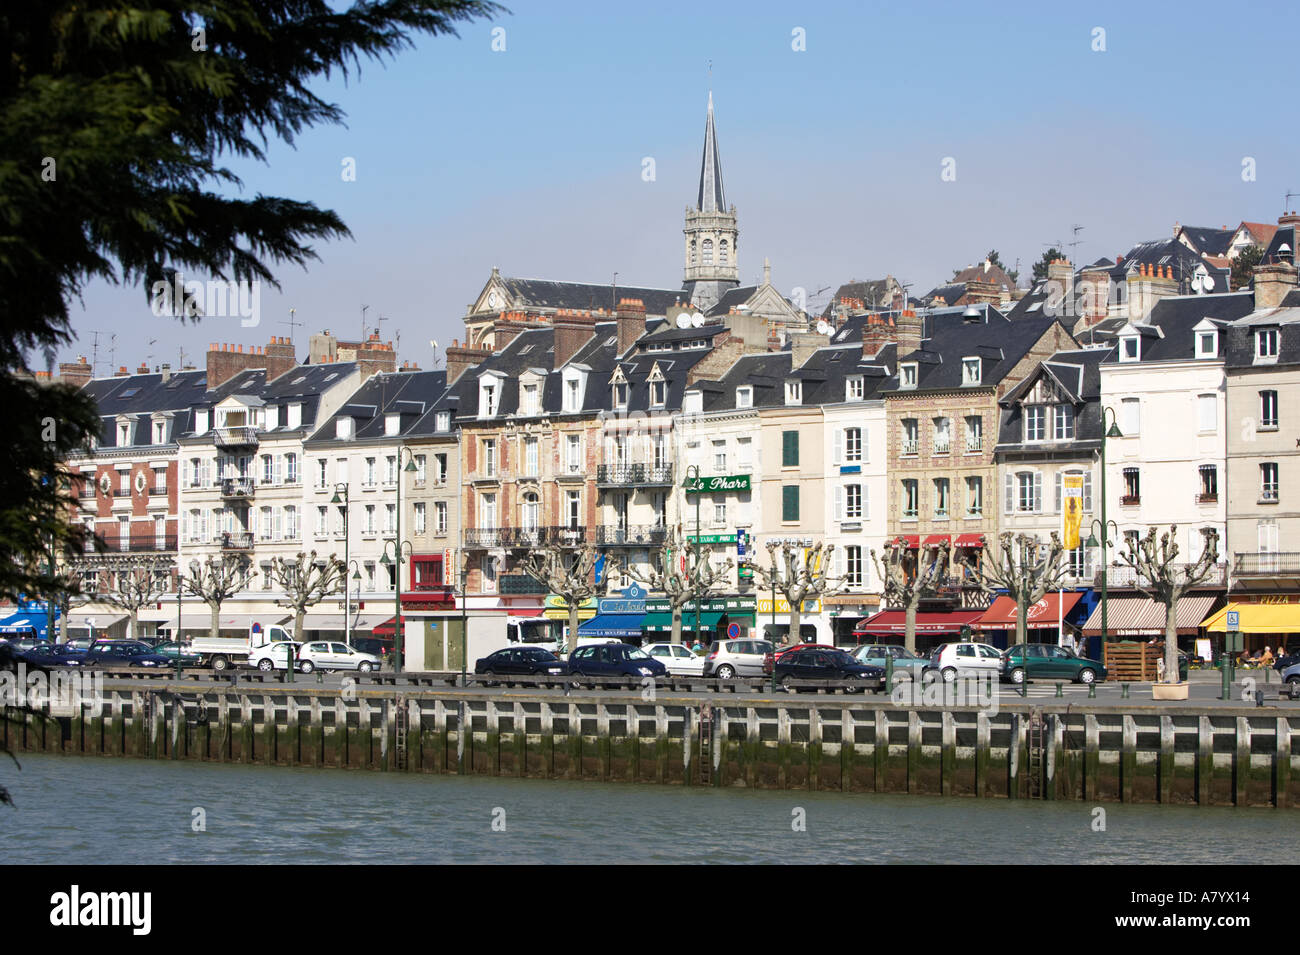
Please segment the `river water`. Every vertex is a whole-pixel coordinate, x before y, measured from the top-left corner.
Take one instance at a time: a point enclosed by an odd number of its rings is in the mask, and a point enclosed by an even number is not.
[[[183,863],[957,863],[1292,863],[1300,846],[1300,829],[1286,810],[1105,805],[1105,831],[1096,831],[1092,804],[823,793],[693,789],[639,785],[423,775],[21,754],[21,771],[6,759],[0,775],[17,808],[0,807],[6,864]]]

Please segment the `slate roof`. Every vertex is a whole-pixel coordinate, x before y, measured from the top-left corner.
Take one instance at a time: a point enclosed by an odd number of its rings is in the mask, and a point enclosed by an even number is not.
[[[944,301],[947,305],[951,306],[961,298],[966,292],[966,282],[954,282],[935,287],[921,297],[924,302],[932,302],[936,297]]]
[[[635,287],[521,278],[501,277],[501,281],[512,295],[511,307],[533,306],[539,308],[592,310],[602,308],[611,310],[618,304],[614,299],[636,298],[643,302],[648,315],[664,316],[671,305],[688,303],[689,297],[682,288],[670,289]]]
[[[96,379],[86,383],[80,390],[96,403],[101,419],[100,447],[105,450],[116,445],[115,420],[118,415],[139,415],[142,426],[136,429],[137,440],[151,438],[151,430],[145,419],[157,412],[170,412],[174,414],[173,437],[188,429],[188,413],[192,405],[202,400],[206,392],[206,370],[192,370],[173,373],[165,383],[160,373]],[[146,440],[137,444],[150,443]]]
[[[350,417],[355,419],[353,441],[385,438],[385,418],[392,413],[400,414],[400,437],[409,436],[446,391],[446,370],[382,373],[373,375],[356,390],[331,418],[322,423],[304,443],[309,446],[324,442],[344,444],[352,442],[337,440],[335,423],[339,418]]]
[[[1213,256],[1226,256],[1231,241],[1237,230],[1233,229],[1221,229],[1202,227],[1183,226],[1179,231],[1191,241],[1194,251],[1201,254]]]
[[[998,454],[1017,452],[1022,454],[1045,453],[1065,449],[1072,452],[1099,447],[1102,434],[1102,419],[1100,366],[1112,353],[1113,349],[1082,349],[1057,352],[1042,363],[998,401],[1001,408],[998,441],[994,452]],[[1069,441],[1023,443],[1023,406],[1019,400],[1045,375],[1050,376],[1067,394],[1075,410],[1075,437]]]
[[[1255,367],[1287,366],[1300,364],[1300,291],[1289,292],[1279,307],[1253,312],[1228,329],[1227,342],[1226,367],[1231,370],[1240,370]],[[1260,328],[1278,327],[1279,337],[1278,357],[1274,362],[1255,362],[1255,334]]]
[[[1297,228],[1292,225],[1283,225],[1277,227],[1267,245],[1261,258],[1261,262],[1268,262],[1277,261],[1279,256],[1289,262],[1294,264],[1297,247]],[[1285,243],[1291,250],[1287,253],[1281,253],[1280,248]]]
[[[1140,351],[1140,362],[1195,360],[1195,343],[1192,329],[1206,318],[1225,324],[1236,322],[1254,311],[1254,292],[1245,290],[1236,292],[1205,295],[1185,295],[1166,298],[1156,303],[1143,326],[1138,326],[1144,333]],[[1221,334],[1219,344],[1221,358],[1224,353],[1225,337]],[[1118,355],[1111,355],[1106,364],[1118,364]]]
[[[831,316],[843,298],[860,300],[868,310],[892,307],[892,301],[886,301],[889,284],[887,277],[878,280],[864,281],[854,281],[841,285],[836,291],[822,313],[823,319]]]
[[[704,314],[710,317],[729,314],[731,308],[743,305],[754,295],[760,286],[755,285],[733,288],[724,293],[717,303]]]
[[[974,281],[991,282],[1008,291],[1012,291],[1017,287],[1003,268],[995,264],[990,264],[986,271],[984,261],[958,271],[953,278],[953,283],[966,283]]]

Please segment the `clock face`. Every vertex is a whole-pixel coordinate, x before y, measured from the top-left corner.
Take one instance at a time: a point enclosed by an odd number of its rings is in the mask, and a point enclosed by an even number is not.
[[[487,301],[489,308],[495,309],[500,307],[501,303],[501,298],[499,294],[495,289],[489,295]]]

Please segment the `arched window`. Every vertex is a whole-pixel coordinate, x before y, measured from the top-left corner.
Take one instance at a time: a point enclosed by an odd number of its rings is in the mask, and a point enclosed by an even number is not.
[[[697,263],[697,245],[696,240],[692,239],[690,243],[690,248],[689,252],[690,258],[690,265],[694,267]]]
[[[719,250],[719,263],[722,265],[728,265],[728,243],[725,239],[720,241]]]
[[[711,239],[704,239],[702,245],[703,264],[707,266],[713,264],[713,243]]]

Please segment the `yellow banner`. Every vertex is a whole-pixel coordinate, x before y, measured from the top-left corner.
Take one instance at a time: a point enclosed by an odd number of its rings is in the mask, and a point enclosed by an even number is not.
[[[1083,475],[1063,475],[1063,547],[1068,550],[1077,549],[1080,545],[1080,531],[1083,506]]]

